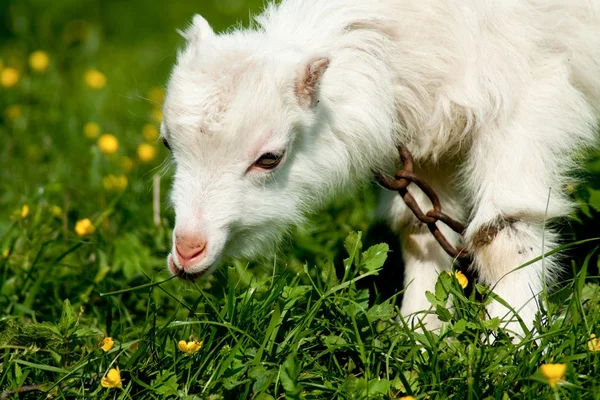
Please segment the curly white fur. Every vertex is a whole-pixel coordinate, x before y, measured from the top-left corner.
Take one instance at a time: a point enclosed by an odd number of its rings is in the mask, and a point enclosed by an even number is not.
[[[577,150],[594,144],[600,97],[600,0],[326,0],[284,0],[280,5],[270,4],[251,29],[239,29],[217,35],[199,15],[184,34],[189,43],[180,54],[169,83],[162,133],[172,147],[177,170],[171,197],[177,214],[175,232],[200,233],[208,239],[207,255],[191,272],[212,272],[223,255],[252,257],[269,250],[290,225],[302,223],[307,212],[315,211],[330,197],[370,181],[374,170],[393,172],[397,166],[396,145],[403,145],[413,153],[419,170],[440,193],[447,212],[470,224],[464,238],[475,253],[475,265],[482,281],[495,286],[496,293],[514,307],[530,327],[537,309],[536,296],[543,288],[543,276],[554,276],[558,268],[553,259],[510,273],[516,267],[556,245],[556,236],[544,221],[569,214],[572,205],[563,190]],[[408,316],[429,306],[423,292],[432,289],[437,274],[450,268],[451,261],[394,194],[384,193],[381,208],[401,235],[405,253],[407,290],[401,312]],[[252,166],[262,153],[286,151],[280,167],[266,172]],[[314,59],[330,60],[322,76],[308,75]],[[300,100],[302,84],[315,91],[307,106]],[[504,316],[508,311],[496,302],[488,309],[491,316]],[[498,225],[500,229],[488,243],[479,237]],[[428,206],[425,196],[415,193],[423,208]],[[522,333],[514,321],[508,327]],[[448,232],[455,244],[461,238]]]

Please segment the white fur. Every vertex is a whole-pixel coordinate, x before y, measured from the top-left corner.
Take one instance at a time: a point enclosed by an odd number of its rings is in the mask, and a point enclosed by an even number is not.
[[[239,29],[216,36],[206,21],[198,15],[185,35],[189,43],[180,54],[168,87],[163,135],[170,142],[177,168],[171,197],[177,214],[175,231],[200,232],[208,238],[207,255],[191,272],[213,271],[222,256],[255,256],[269,251],[290,225],[302,223],[307,212],[315,211],[328,199],[372,180],[372,170],[394,171],[397,166],[397,144],[413,152],[418,169],[439,191],[446,210],[470,225],[464,239],[471,245],[479,230],[501,217],[518,220],[498,233],[490,244],[473,248],[478,275],[517,310],[530,327],[536,311],[535,296],[543,289],[542,275],[555,275],[558,268],[553,258],[532,265],[515,273],[508,272],[556,245],[555,235],[542,225],[546,219],[568,215],[571,205],[563,189],[567,174],[574,166],[574,151],[595,144],[595,130],[600,102],[600,0],[285,0],[279,5],[270,4],[252,29]],[[429,306],[423,292],[432,289],[437,274],[452,263],[406,209],[396,194],[384,194],[381,210],[387,210],[392,224],[401,234],[405,253],[407,290],[402,310],[406,316]],[[317,104],[304,108],[294,92],[301,72],[314,57],[328,57],[331,63],[318,83]],[[262,153],[286,149],[286,157],[276,171],[260,171],[250,167]],[[489,309],[490,316],[504,316],[507,310],[495,302]],[[423,208],[427,207],[425,196],[416,195]],[[514,321],[508,327],[522,333]],[[454,244],[460,239],[449,233]]]

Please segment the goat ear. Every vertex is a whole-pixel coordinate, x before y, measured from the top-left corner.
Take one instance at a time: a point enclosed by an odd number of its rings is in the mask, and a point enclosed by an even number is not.
[[[189,42],[197,42],[201,40],[205,40],[214,36],[215,34],[212,28],[206,19],[196,13],[193,18],[192,24],[188,29],[184,31],[178,30],[178,33],[183,37]]]
[[[322,77],[329,65],[330,61],[328,57],[316,57],[311,59],[300,67],[297,75],[295,89],[299,104],[304,107],[309,108],[315,104],[320,81]]]

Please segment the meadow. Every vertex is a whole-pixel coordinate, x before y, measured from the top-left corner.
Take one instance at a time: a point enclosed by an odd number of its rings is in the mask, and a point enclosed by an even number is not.
[[[261,0],[144,1],[140,0],[3,0],[0,5],[0,327],[0,399],[283,399],[600,399],[600,299],[598,246],[600,242],[600,152],[583,155],[585,168],[566,186],[579,205],[570,220],[560,222],[564,243],[561,247],[565,269],[562,279],[544,293],[535,329],[521,343],[513,343],[499,319],[485,319],[485,306],[495,296],[490,289],[455,274],[441,274],[434,292],[429,294],[430,310],[446,323],[439,332],[421,331],[396,316],[401,299],[402,269],[397,240],[375,217],[377,185],[366,187],[356,198],[338,199],[306,226],[293,231],[271,261],[260,263],[230,260],[208,279],[189,283],[171,278],[164,262],[170,249],[173,215],[167,199],[172,170],[169,153],[158,140],[165,81],[183,40],[175,30],[186,27],[194,13],[202,13],[217,31],[248,22],[250,13],[260,11]],[[444,306],[451,295],[455,307]]]

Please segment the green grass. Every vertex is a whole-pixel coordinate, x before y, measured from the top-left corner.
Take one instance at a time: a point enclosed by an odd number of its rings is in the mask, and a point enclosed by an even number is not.
[[[264,264],[232,260],[207,280],[188,284],[169,278],[164,261],[169,250],[173,217],[166,200],[171,171],[165,149],[142,135],[145,125],[156,126],[157,89],[163,86],[181,40],[174,29],[185,27],[194,12],[205,14],[218,30],[248,19],[248,9],[257,11],[261,1],[205,1],[150,4],[144,1],[73,1],[11,0],[0,5],[0,58],[3,69],[14,68],[20,77],[13,87],[0,87],[0,356],[0,394],[5,398],[240,399],[395,399],[410,395],[416,398],[495,399],[600,398],[600,353],[587,348],[591,333],[600,336],[600,293],[597,251],[600,221],[600,156],[591,154],[573,195],[581,204],[572,221],[563,223],[565,272],[563,281],[546,292],[533,335],[514,345],[498,321],[484,319],[485,306],[495,295],[472,280],[464,291],[451,274],[442,274],[430,298],[432,309],[445,323],[440,332],[423,331],[396,317],[402,281],[397,239],[374,221],[375,190],[369,186],[354,199],[340,199],[291,235],[276,259]],[[92,121],[119,140],[119,151],[108,156],[101,151],[96,138],[85,137],[84,125]],[[566,363],[565,379],[553,388],[540,371],[540,365]],[[47,70],[36,73],[28,64],[29,54],[41,49],[51,58]],[[106,76],[106,86],[95,91],[84,82],[84,73],[95,68]],[[154,175],[161,176],[161,217],[155,224],[152,204]],[[101,379],[116,366],[120,369],[123,389],[102,387]],[[157,155],[146,163],[138,159],[137,148],[145,143],[156,147]],[[105,187],[107,175],[126,176],[127,186],[123,191]],[[75,224],[86,217],[94,223],[95,231],[87,236],[76,235]],[[201,350],[189,355],[177,348],[179,341],[203,341]],[[112,336],[116,345],[107,353],[99,347],[102,338]],[[133,161],[131,169],[122,163],[125,157]],[[455,307],[444,307],[450,295]]]

